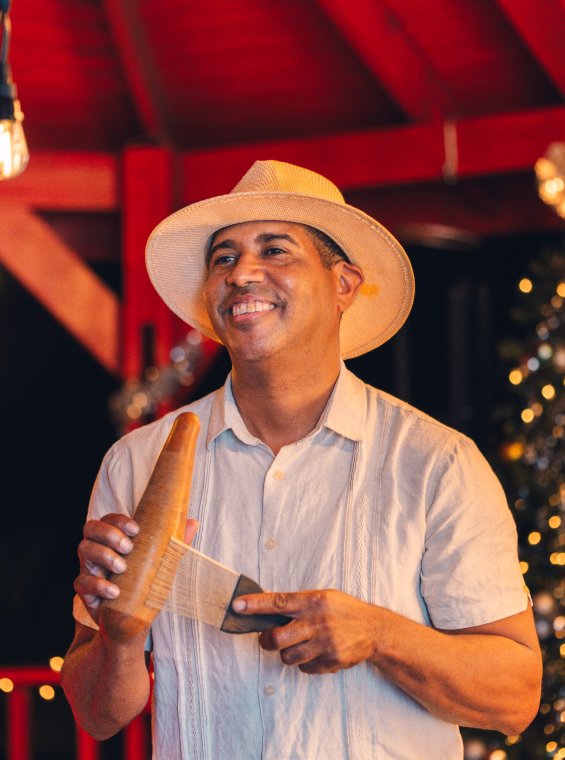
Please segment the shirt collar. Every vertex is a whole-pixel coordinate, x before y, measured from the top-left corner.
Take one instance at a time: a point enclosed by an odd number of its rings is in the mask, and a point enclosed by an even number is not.
[[[314,433],[325,427],[353,441],[362,441],[367,407],[364,383],[348,370],[342,360],[339,375],[331,395]],[[238,410],[233,394],[230,373],[224,385],[215,395],[208,428],[207,443],[208,448],[213,440],[230,428],[242,442],[252,445],[262,444],[260,440],[250,434],[245,425]]]
[[[320,424],[353,441],[362,441],[363,437],[367,408],[365,386],[363,382],[347,369],[343,361],[341,361],[341,369],[335,386],[321,419]]]

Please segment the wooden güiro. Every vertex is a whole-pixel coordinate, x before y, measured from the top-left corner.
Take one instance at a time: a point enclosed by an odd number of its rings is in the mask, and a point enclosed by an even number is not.
[[[146,600],[151,589],[159,588],[159,596],[164,602],[171,587],[183,552],[174,539],[182,541],[186,524],[197,438],[200,426],[198,417],[192,413],[186,412],[178,415],[157,460],[153,472],[135,513],[134,517],[140,528],[138,535],[133,539],[133,549],[127,556],[127,568],[124,573],[111,575],[109,579],[120,588],[120,594],[116,599],[103,601],[100,612],[100,625],[111,638],[123,641],[147,629],[159,611],[155,606],[147,607]]]

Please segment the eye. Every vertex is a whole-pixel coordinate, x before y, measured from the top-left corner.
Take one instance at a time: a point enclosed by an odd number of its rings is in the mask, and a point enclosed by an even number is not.
[[[287,252],[283,249],[278,247],[273,246],[268,248],[267,248],[263,251],[263,255],[270,256],[275,256]]]
[[[225,254],[216,255],[212,259],[210,263],[210,269],[218,266],[228,265],[232,263],[236,258],[234,254],[225,253]]]

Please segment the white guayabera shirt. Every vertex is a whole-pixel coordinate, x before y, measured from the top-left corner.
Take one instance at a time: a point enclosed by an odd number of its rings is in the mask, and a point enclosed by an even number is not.
[[[117,511],[133,514],[176,413],[189,409],[199,415],[202,425],[193,481],[190,514],[201,522],[194,547],[257,581],[266,589],[286,591],[337,588],[421,623],[449,630],[476,626],[523,611],[527,602],[517,560],[515,527],[500,486],[490,468],[471,441],[402,402],[361,382],[344,367],[318,427],[301,441],[284,447],[277,456],[247,431],[234,402],[229,377],[223,389],[121,439],[108,451],[95,486],[89,512],[91,518]],[[255,634],[231,635],[172,613],[160,613],[152,628],[155,677],[153,729],[154,757],[158,760],[363,760],[455,760],[463,755],[458,727],[439,721],[367,663],[330,675],[306,675],[296,667],[283,666],[277,653],[261,651]],[[93,624],[80,602],[75,600],[75,618],[88,625]]]

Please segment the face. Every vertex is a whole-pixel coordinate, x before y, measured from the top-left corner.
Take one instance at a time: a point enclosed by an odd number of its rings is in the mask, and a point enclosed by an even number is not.
[[[214,329],[228,349],[234,363],[239,359],[260,360],[287,353],[295,359],[302,356],[306,359],[338,345],[340,315],[345,308],[339,273],[346,262],[340,262],[330,269],[324,267],[317,251],[302,225],[283,222],[269,221],[244,223],[225,228],[217,233],[210,249],[208,274],[204,289],[204,299]]]

